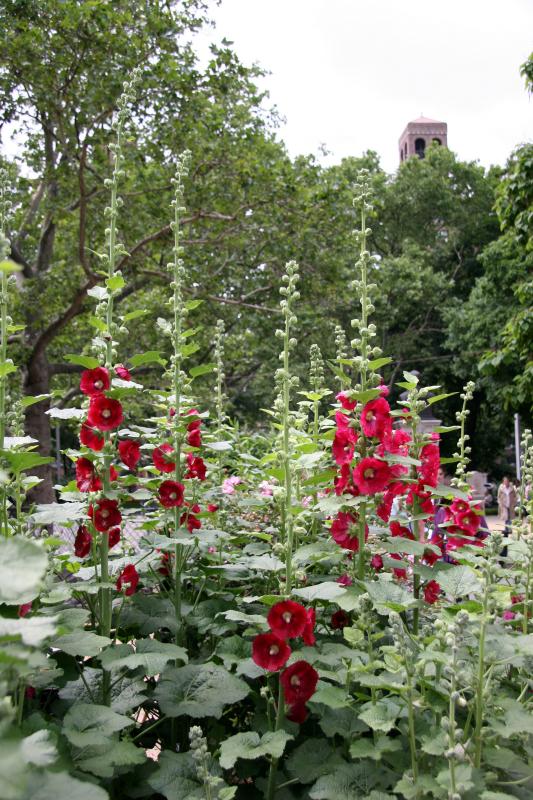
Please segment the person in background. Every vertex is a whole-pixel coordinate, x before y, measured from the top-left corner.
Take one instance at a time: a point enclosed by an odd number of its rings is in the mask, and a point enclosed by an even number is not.
[[[511,523],[514,518],[517,501],[517,495],[515,487],[510,481],[508,476],[504,476],[498,490],[498,504],[499,516],[504,524],[506,537],[511,531]]]

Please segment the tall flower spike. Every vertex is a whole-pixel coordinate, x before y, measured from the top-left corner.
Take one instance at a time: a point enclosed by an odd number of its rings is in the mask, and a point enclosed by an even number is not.
[[[310,383],[314,392],[319,392],[324,389],[325,376],[324,373],[324,363],[320,347],[316,344],[312,344],[310,348]]]
[[[455,476],[450,483],[455,486],[464,491],[468,491],[469,487],[469,474],[467,469],[470,458],[471,447],[466,444],[470,437],[465,431],[467,418],[470,412],[466,405],[472,400],[475,387],[475,382],[469,381],[464,388],[460,396],[463,402],[461,410],[456,413],[456,418],[460,426],[460,432],[458,444],[458,451],[454,453],[454,458],[458,459]]]
[[[342,361],[348,359],[347,340],[346,335],[343,328],[339,325],[335,325],[335,334],[336,358],[338,366],[338,372],[335,376],[335,380],[340,384],[341,388],[345,385],[349,385],[350,381],[349,377],[345,372],[345,367]]]

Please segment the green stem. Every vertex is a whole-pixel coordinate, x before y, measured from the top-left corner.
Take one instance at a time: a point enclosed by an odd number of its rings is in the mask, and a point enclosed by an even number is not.
[[[265,800],[274,800],[276,789],[276,777],[278,762],[278,758],[271,758],[267,788]],[[278,677],[278,695],[276,721],[274,730],[277,731],[280,729],[283,719],[284,713],[284,699],[282,686]]]
[[[483,615],[480,628],[480,633],[478,649],[478,663],[475,708],[475,724],[473,737],[475,743],[474,766],[479,769],[481,765],[482,743],[482,735],[484,695],[484,656],[485,638],[487,622],[488,586],[485,591],[483,610]]]
[[[284,376],[283,385],[283,456],[285,496],[284,501],[284,516],[286,537],[286,594],[290,595],[292,588],[293,525],[292,506],[292,479],[290,455],[290,386],[289,363],[290,316],[291,312],[289,302],[285,322],[285,333],[283,357]]]
[[[358,579],[362,581],[365,576],[365,550],[366,528],[366,502],[362,502],[360,507],[359,516],[358,545],[359,543],[358,554]]]
[[[407,683],[408,705],[408,719],[409,739],[413,780],[416,786],[418,779],[418,767],[416,741],[415,730],[415,721],[413,699],[413,691],[411,675],[408,669],[407,672]]]

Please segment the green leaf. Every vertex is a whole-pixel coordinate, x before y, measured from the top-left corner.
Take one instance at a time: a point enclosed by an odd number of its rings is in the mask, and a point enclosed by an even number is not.
[[[29,407],[46,399],[50,397],[48,393],[35,396],[30,396],[28,395],[21,398],[20,402],[22,407],[25,408]]]
[[[190,311],[195,309],[201,305],[205,301],[202,299],[194,299],[187,301],[185,304],[185,308]]]
[[[107,637],[101,636],[89,631],[77,631],[61,636],[52,642],[52,646],[58,648],[69,655],[90,657],[98,655],[103,648],[109,645],[111,640]]]
[[[341,766],[345,763],[339,753],[333,749],[329,742],[323,738],[306,739],[297,749],[292,752],[287,761],[287,767],[289,774],[303,784],[311,783],[321,776],[332,772],[332,770]]]
[[[344,689],[324,682],[319,682],[317,690],[312,698],[312,702],[320,703],[334,709],[343,708],[347,707],[351,705],[351,699]]]
[[[251,731],[234,735],[222,742],[220,752],[220,765],[225,769],[232,769],[238,758],[253,760],[268,755],[274,758],[281,758],[287,742],[295,737],[282,730],[269,732],[260,737],[258,733]]]
[[[61,800],[66,797],[70,800],[108,800],[109,796],[105,790],[92,783],[74,778],[65,772],[47,772],[32,774],[28,791],[25,796],[34,800]]]
[[[100,655],[100,661],[104,669],[114,672],[123,669],[135,669],[141,667],[146,676],[151,677],[160,673],[168,662],[172,660],[179,660],[186,663],[188,659],[185,649],[170,643],[164,643],[154,639],[141,639],[136,641],[135,650],[128,644],[123,644],[109,648]]]
[[[202,364],[192,368],[189,371],[189,375],[193,378],[212,372],[216,367],[216,363],[208,363],[206,364]]]
[[[53,407],[45,412],[50,418],[57,419],[75,419],[82,420],[86,415],[86,410],[74,408],[63,408]]]
[[[444,399],[458,394],[458,392],[452,392],[448,393],[443,393],[436,395],[428,397],[427,402],[428,406],[432,405]]]
[[[23,269],[20,265],[9,259],[5,259],[0,262],[0,271],[2,272],[11,274],[12,273],[19,272]]]
[[[379,614],[387,614],[389,610],[394,610],[400,612],[405,610],[412,606],[415,602],[411,593],[402,586],[390,580],[386,580],[380,576],[379,580],[366,582],[365,586],[372,601]]]
[[[403,375],[404,379],[406,382],[415,386],[419,383],[419,378],[415,375],[407,371],[403,371]]]
[[[0,539],[0,602],[10,605],[18,605],[29,602],[37,596],[48,565],[48,558],[45,550],[32,540],[18,536],[7,539]]]
[[[392,357],[381,357],[376,359],[369,361],[368,368],[373,371],[379,370],[382,367],[392,362]]]
[[[372,730],[387,733],[395,727],[395,723],[400,713],[400,706],[395,703],[391,700],[379,700],[375,703],[369,702],[363,705],[358,715],[360,719],[366,723]]]
[[[531,711],[515,700],[508,698],[503,698],[498,700],[498,704],[504,708],[504,713],[503,717],[490,719],[491,728],[497,732],[503,738],[507,739],[514,735],[523,734],[528,734],[533,735],[533,715]]]
[[[227,452],[232,450],[233,446],[230,442],[224,441],[219,441],[217,442],[206,442],[204,446],[208,449],[212,450],[216,452]]]
[[[146,309],[137,309],[132,311],[125,314],[122,318],[124,322],[126,322],[145,316],[150,312]]]
[[[38,646],[47,639],[53,636],[56,632],[56,624],[57,617],[35,617],[16,619],[0,618],[0,639],[4,637],[19,637],[24,644],[31,646]]]
[[[105,739],[105,744],[92,747],[85,747],[82,752],[82,756],[76,760],[77,766],[82,770],[103,778],[112,778],[118,767],[132,767],[146,762],[147,757],[145,751],[129,741],[122,741]]]
[[[132,368],[138,367],[143,365],[156,363],[162,366],[166,366],[166,360],[162,358],[159,351],[147,351],[144,353],[135,355],[130,358],[129,362]]]
[[[402,749],[403,745],[400,739],[395,739],[384,736],[380,736],[374,739],[362,737],[354,741],[350,746],[350,756],[354,759],[362,759],[369,758],[376,761],[380,761],[384,753],[394,752]]]
[[[218,719],[222,716],[223,711],[226,706],[240,701],[249,694],[250,689],[245,682],[231,674],[221,666],[210,663],[200,665],[190,665],[180,668],[167,668],[163,673],[155,691],[155,695],[164,713],[172,717],[187,715],[194,718],[214,717]]]
[[[12,470],[16,475],[23,471],[52,462],[52,458],[42,456],[38,453],[34,452],[26,452],[4,451],[3,454],[8,461]]]
[[[326,775],[320,777],[309,792],[309,797],[313,800],[364,800],[371,789],[380,782],[380,773],[377,769],[370,771],[365,764],[349,764],[338,768]]]
[[[107,289],[101,286],[95,286],[87,291],[87,295],[94,298],[100,302],[100,301],[108,299],[109,295]]]
[[[477,594],[481,591],[482,587],[475,574],[471,568],[467,566],[455,566],[444,572],[439,573],[438,581],[443,591],[455,600],[461,597],[465,597],[473,593]]]
[[[197,773],[197,768],[190,753],[174,753],[168,750],[164,750],[158,759],[156,772],[147,779],[149,786],[158,794],[162,795],[169,800],[205,800],[203,787],[198,780]]]
[[[337,583],[332,581],[325,581],[311,586],[293,590],[293,594],[304,599],[308,603],[314,602],[315,600],[334,601],[345,593],[346,589]]]
[[[35,524],[39,525],[58,524],[62,524],[79,520],[87,516],[86,504],[83,502],[71,502],[67,503],[60,503],[40,504],[31,516]]]
[[[123,288],[126,285],[123,276],[119,272],[106,280],[106,285],[110,292],[116,292]]]
[[[44,730],[38,730],[23,739],[21,743],[22,754],[25,762],[40,767],[45,767],[55,762],[58,757],[58,752],[54,743],[51,739],[51,732]]]
[[[104,743],[104,739],[110,737],[115,733],[134,724],[134,720],[126,716],[118,714],[106,706],[86,703],[75,703],[67,712],[63,720],[62,732],[75,747],[82,748],[93,746],[100,746]]]
[[[8,374],[13,373],[17,371],[17,367],[13,363],[11,359],[7,359],[4,363],[0,364],[0,379],[8,375]]]

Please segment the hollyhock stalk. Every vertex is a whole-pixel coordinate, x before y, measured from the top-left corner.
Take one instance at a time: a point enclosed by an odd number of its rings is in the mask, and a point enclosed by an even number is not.
[[[0,303],[0,364],[5,366],[7,359],[8,329],[8,275],[5,270],[1,270]],[[8,259],[9,249],[9,243],[6,235],[7,215],[10,208],[10,203],[7,197],[8,174],[3,168],[0,172],[0,263]],[[4,448],[5,429],[7,373],[0,376],[0,450]],[[2,486],[1,493],[0,530],[6,538],[9,534],[9,528],[7,508],[7,494],[4,486]]]

